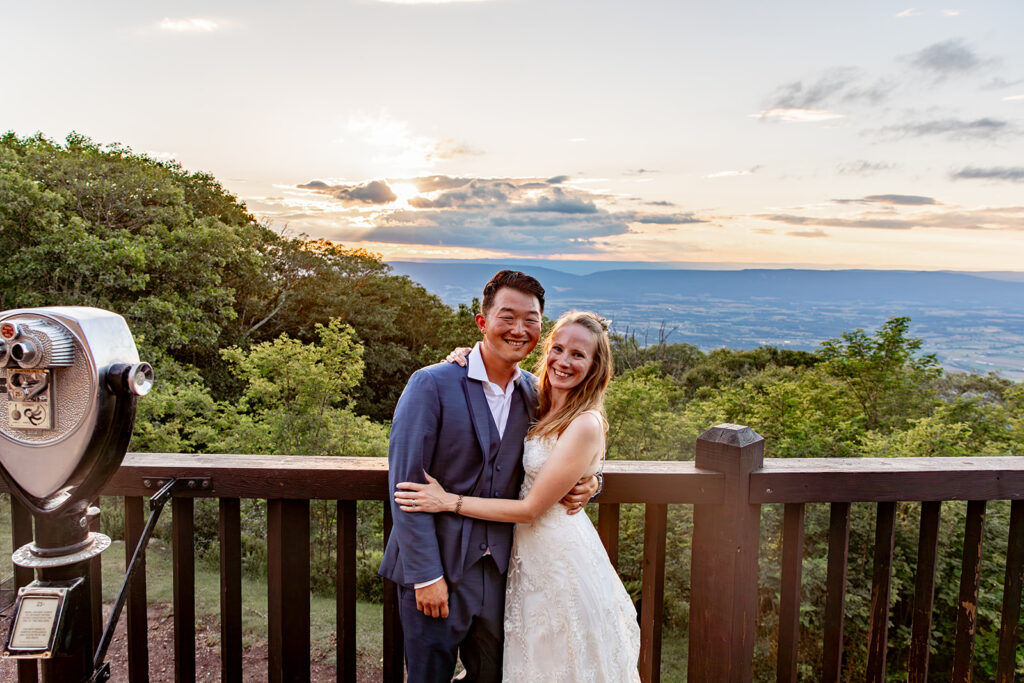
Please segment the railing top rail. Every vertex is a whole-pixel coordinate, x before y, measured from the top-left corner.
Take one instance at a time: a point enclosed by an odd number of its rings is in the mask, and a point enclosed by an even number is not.
[[[813,458],[765,459],[763,467],[750,475],[750,503],[770,503],[920,501],[1024,499],[1024,457],[1004,456],[966,458],[920,457],[881,458]]]
[[[180,495],[199,497],[243,498],[383,500],[387,498],[387,458],[218,454],[129,453],[102,493],[114,496],[147,496],[159,489],[159,481],[174,478],[208,479],[209,486],[184,490]],[[693,462],[610,461],[605,464],[605,489],[599,500],[603,503],[714,503],[722,501],[723,475],[696,467]],[[0,482],[0,491],[7,490]]]

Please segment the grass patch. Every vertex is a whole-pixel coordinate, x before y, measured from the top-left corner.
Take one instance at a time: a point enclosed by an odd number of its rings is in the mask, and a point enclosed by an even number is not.
[[[241,585],[242,598],[243,648],[267,638],[267,583],[263,580],[243,575]],[[149,604],[171,603],[173,599],[172,556],[170,547],[157,540],[150,544],[146,557],[146,591]],[[214,557],[196,561],[195,574],[195,606],[197,618],[219,619],[220,605],[220,580],[218,559]],[[313,594],[310,600],[310,637],[313,650],[333,659],[335,646],[335,598]],[[357,602],[357,649],[378,660],[382,655],[382,606],[374,603]],[[124,575],[125,559],[125,544],[116,540],[101,556],[103,565],[103,597],[105,602],[111,602],[115,599]]]

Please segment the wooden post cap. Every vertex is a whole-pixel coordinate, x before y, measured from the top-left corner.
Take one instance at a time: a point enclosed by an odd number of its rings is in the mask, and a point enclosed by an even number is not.
[[[711,442],[723,445],[742,448],[763,440],[761,436],[749,427],[742,425],[723,423],[708,429],[699,437],[699,441]]]

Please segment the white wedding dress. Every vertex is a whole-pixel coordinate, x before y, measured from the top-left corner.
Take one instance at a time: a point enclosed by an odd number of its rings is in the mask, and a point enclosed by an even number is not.
[[[507,682],[612,683],[629,683],[640,680],[637,672],[640,638],[635,609],[629,596],[612,565],[593,525],[586,514],[567,515],[561,504],[556,504],[534,523],[516,525],[506,591],[503,680]],[[520,499],[526,495],[554,446],[555,438],[526,439],[523,459],[525,474]]]

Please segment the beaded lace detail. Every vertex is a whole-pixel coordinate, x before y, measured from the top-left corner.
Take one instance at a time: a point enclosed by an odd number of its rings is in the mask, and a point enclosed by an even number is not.
[[[637,673],[640,638],[635,609],[629,596],[609,560],[594,526],[585,514],[567,515],[561,505],[556,504],[534,523],[516,525],[506,593],[503,681],[555,681],[570,683],[629,683],[640,680]],[[525,476],[519,498],[525,497],[551,452],[556,439],[546,437],[526,440],[523,459]]]

